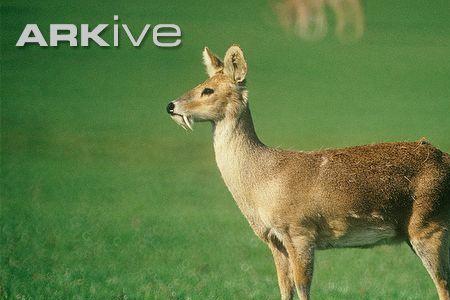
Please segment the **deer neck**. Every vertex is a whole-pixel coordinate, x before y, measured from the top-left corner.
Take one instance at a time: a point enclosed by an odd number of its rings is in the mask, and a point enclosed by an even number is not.
[[[269,149],[257,138],[249,108],[246,106],[243,112],[236,118],[225,118],[213,125],[215,158],[220,171],[225,183],[232,194],[240,209],[251,223],[253,223],[257,209],[257,203],[253,196],[255,191],[261,183],[266,175],[268,168],[264,167],[268,162]]]

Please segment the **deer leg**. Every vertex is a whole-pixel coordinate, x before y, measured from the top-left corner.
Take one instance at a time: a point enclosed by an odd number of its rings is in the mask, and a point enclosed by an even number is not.
[[[282,243],[277,239],[272,236],[268,244],[273,256],[277,272],[279,286],[282,300],[289,300],[293,299],[294,291],[294,282],[292,276],[292,272],[290,268],[289,262],[289,258],[286,250]]]
[[[450,285],[449,278],[450,274],[449,261],[449,235],[447,229],[435,223],[422,223],[422,226],[414,226],[409,228],[410,242],[413,249],[424,265],[433,281],[437,289],[440,300],[450,300]]]
[[[310,300],[310,289],[312,281],[313,272],[314,254],[314,245],[309,239],[302,237],[295,237],[286,243],[286,249],[288,253],[291,267],[297,292],[300,300]]]

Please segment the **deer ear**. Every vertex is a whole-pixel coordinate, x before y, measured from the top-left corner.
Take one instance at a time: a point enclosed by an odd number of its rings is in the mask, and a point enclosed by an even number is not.
[[[203,62],[206,68],[206,71],[210,78],[211,77],[223,69],[223,64],[221,60],[210,51],[208,47],[205,47],[203,51]]]
[[[243,52],[238,45],[232,45],[227,51],[225,55],[224,62],[224,73],[230,77],[234,81],[237,83],[242,83],[245,79],[247,72],[247,64],[245,60]]]

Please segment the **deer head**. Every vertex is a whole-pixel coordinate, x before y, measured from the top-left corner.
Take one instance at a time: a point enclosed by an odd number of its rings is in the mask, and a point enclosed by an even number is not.
[[[247,92],[245,84],[245,79],[247,71],[247,66],[243,52],[239,46],[233,45],[227,51],[223,62],[206,47],[203,49],[203,60],[209,78],[192,89],[177,99],[169,103],[167,107],[167,111],[175,122],[186,129],[192,129],[193,122],[209,121],[215,124],[225,118],[237,118],[247,103]]]

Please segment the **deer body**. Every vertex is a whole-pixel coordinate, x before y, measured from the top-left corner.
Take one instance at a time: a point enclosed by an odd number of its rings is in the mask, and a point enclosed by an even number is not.
[[[305,152],[286,151],[267,147],[257,139],[248,110],[246,120],[240,120],[235,124],[227,120],[214,128],[214,146],[217,164],[225,182],[241,210],[258,236],[265,241],[269,240],[269,235],[273,234],[281,241],[284,234],[288,234],[292,223],[305,228],[315,241],[317,248],[369,246],[381,242],[405,241],[407,230],[407,219],[402,217],[412,213],[415,195],[422,189],[421,175],[436,182],[434,186],[429,184],[428,189],[433,190],[446,182],[440,182],[440,177],[448,178],[449,159],[446,155],[426,142],[422,141],[410,143],[387,143],[340,149]],[[446,160],[446,165],[438,164],[441,159]],[[434,178],[429,174],[435,172]]]
[[[450,224],[450,156],[424,141],[408,143],[386,143],[346,148],[306,152],[289,151],[267,147],[257,138],[248,105],[246,90],[242,84],[247,68],[241,49],[233,45],[226,54],[224,64],[206,48],[204,54],[204,60],[211,78],[168,106],[168,111],[179,125],[191,128],[192,120],[213,122],[214,148],[217,165],[227,186],[240,209],[259,238],[267,243],[272,252],[276,266],[282,299],[292,299],[295,288],[301,299],[309,299],[315,250],[342,247],[368,247],[382,243],[407,242],[423,262],[435,284],[441,300],[449,300],[449,255],[448,232]]]

